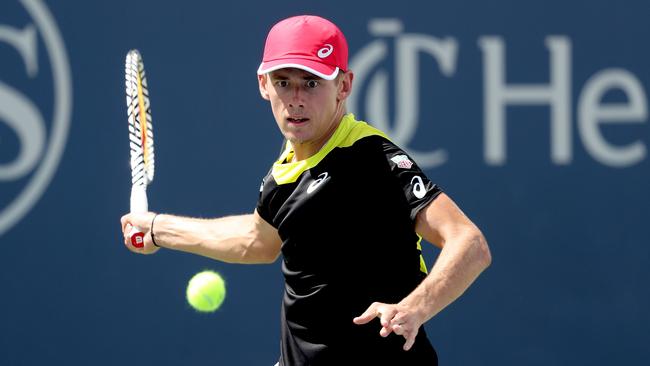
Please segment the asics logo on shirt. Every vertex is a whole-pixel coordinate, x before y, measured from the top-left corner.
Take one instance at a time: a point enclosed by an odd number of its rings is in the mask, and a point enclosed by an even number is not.
[[[318,50],[317,54],[320,59],[325,58],[329,56],[333,51],[333,46],[330,44],[325,44],[325,47]]]
[[[414,176],[411,181],[411,183],[413,186],[413,194],[414,194],[416,198],[420,199],[424,197],[426,193],[426,188],[425,190],[424,184],[421,177],[419,176]],[[416,181],[415,184],[412,182]]]
[[[307,193],[310,194],[314,191],[321,185],[331,178],[329,177],[327,172],[322,172],[324,173],[319,174],[317,178],[309,185],[307,189]]]

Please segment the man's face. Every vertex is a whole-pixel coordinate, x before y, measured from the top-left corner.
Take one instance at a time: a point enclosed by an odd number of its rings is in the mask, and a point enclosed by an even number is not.
[[[344,101],[351,89],[352,73],[347,73],[334,80],[326,80],[300,69],[287,68],[274,71],[268,74],[258,76],[260,91],[264,99],[269,100],[277,123],[282,133],[294,146],[302,144],[312,144],[320,148],[334,132],[344,113]]]

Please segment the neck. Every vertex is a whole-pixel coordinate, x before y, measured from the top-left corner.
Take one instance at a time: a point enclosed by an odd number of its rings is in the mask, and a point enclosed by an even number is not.
[[[294,154],[292,161],[299,161],[307,159],[312,156],[316,154],[329,140],[336,130],[340,124],[345,114],[345,110],[341,110],[335,114],[334,118],[335,122],[331,124],[331,128],[320,139],[304,143],[292,143]]]

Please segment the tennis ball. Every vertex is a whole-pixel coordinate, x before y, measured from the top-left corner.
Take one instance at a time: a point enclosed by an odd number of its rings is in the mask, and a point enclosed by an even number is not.
[[[226,293],[225,282],[219,274],[213,271],[205,270],[194,275],[189,282],[186,291],[186,296],[187,300],[192,307],[198,311],[203,312],[212,312],[219,308],[225,299]]]

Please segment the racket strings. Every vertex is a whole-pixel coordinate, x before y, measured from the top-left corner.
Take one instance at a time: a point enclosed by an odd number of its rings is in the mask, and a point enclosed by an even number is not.
[[[154,174],[154,149],[153,130],[148,89],[143,62],[137,50],[132,50],[127,55],[125,66],[126,97],[129,126],[129,135],[131,155],[132,184],[145,186],[153,180]]]

